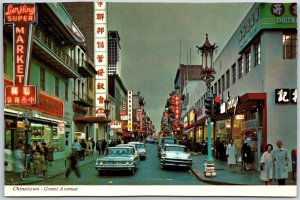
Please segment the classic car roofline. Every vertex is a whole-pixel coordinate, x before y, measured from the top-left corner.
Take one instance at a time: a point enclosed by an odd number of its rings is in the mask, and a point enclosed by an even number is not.
[[[165,146],[172,146],[185,147],[185,148],[187,147],[183,145],[171,144],[165,144]]]

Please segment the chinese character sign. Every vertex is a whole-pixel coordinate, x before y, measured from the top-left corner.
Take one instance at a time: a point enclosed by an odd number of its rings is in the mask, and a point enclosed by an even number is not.
[[[127,104],[128,108],[127,109],[128,113],[127,117],[128,115],[128,131],[130,131],[131,133],[132,129],[132,120],[133,122],[132,117],[132,91],[128,91],[127,97],[128,96]]]
[[[36,104],[36,86],[31,86],[27,85],[29,81],[28,79],[29,75],[30,58],[31,54],[32,32],[33,26],[36,22],[37,14],[37,8],[35,4],[7,4],[4,8],[4,24],[9,25],[13,25],[13,41],[14,49],[13,53],[14,73],[14,86],[9,86],[5,88],[5,104],[25,105],[29,105]]]
[[[94,36],[94,59],[96,74],[95,82],[96,90],[96,117],[105,117],[105,101],[107,97],[108,87],[107,59],[108,59],[107,46],[107,17],[106,2],[94,2],[94,31],[95,29]]]
[[[286,104],[291,103],[296,104],[297,102],[297,89],[275,89],[275,102],[281,104]]]

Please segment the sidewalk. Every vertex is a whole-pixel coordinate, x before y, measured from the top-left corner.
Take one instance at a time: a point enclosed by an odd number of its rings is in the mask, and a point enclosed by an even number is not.
[[[47,178],[51,178],[65,173],[69,165],[69,161],[67,157],[66,164],[68,166],[65,166],[65,160],[64,158],[62,159],[56,160],[52,162],[51,166],[48,165],[47,168],[46,176]],[[20,175],[16,174],[14,176],[14,181],[12,182],[5,181],[5,185],[23,185],[37,183],[45,180],[45,178],[40,178],[36,177],[39,175],[29,175],[28,178],[26,174],[24,177],[24,180],[20,180],[19,176]],[[95,151],[94,154],[85,157],[85,160],[79,161],[78,162],[78,166],[81,167],[87,165],[91,163],[95,163],[95,162],[98,157],[98,155]]]
[[[192,173],[201,181],[209,184],[218,185],[264,185],[264,182],[259,178],[260,176],[260,172],[254,171],[255,170],[247,171],[241,170],[241,166],[237,164],[236,168],[237,172],[235,173],[231,173],[230,170],[229,166],[226,161],[219,161],[218,159],[214,159],[215,168],[217,173],[217,177],[205,177],[204,175],[204,171],[205,169],[204,164],[206,161],[206,155],[194,155],[192,156],[193,162]],[[286,183],[288,185],[296,185],[296,181],[293,181],[292,178],[289,178]]]

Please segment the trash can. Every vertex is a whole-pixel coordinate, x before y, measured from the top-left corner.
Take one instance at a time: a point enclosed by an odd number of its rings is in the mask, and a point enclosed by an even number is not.
[[[295,149],[293,149],[291,153],[292,161],[292,176],[293,180],[295,180],[297,169],[297,150]]]

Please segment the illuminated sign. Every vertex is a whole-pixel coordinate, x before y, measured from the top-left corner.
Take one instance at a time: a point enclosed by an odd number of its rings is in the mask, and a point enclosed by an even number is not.
[[[131,124],[133,123],[132,116],[132,94],[133,96],[132,92],[133,93],[132,91],[128,91],[127,97],[128,96],[127,104],[128,108],[127,107],[128,115],[127,113],[128,119],[128,124],[127,122],[128,131],[131,132],[132,130],[133,125]]]
[[[37,8],[35,4],[7,4],[4,8],[4,24],[13,26],[13,54],[14,76],[13,86],[9,86],[5,87],[5,104],[14,105],[32,105],[36,104],[37,98],[36,86],[27,85],[29,81],[29,72],[31,52],[32,36],[32,31],[33,25],[35,25],[37,21]]]
[[[94,57],[95,69],[97,73],[95,78],[96,92],[96,114],[95,112],[96,117],[106,117],[105,112],[105,100],[107,99],[108,87],[107,58],[108,58],[107,37],[107,29],[106,31],[107,23],[107,17],[106,2],[94,2],[94,31],[95,29],[94,38]]]
[[[275,102],[281,104],[286,104],[291,103],[296,104],[297,102],[297,89],[275,89]]]

